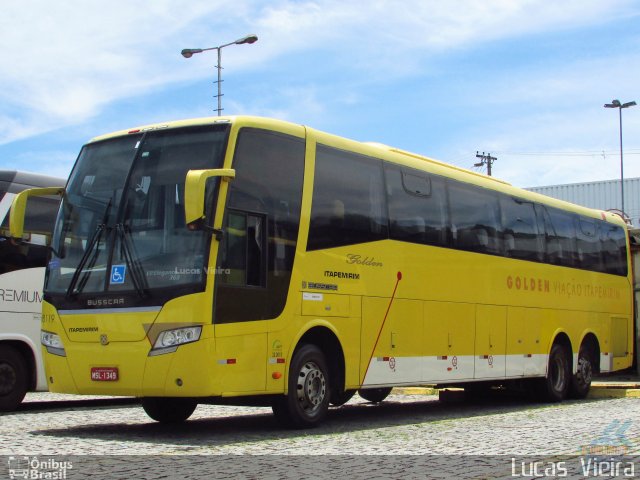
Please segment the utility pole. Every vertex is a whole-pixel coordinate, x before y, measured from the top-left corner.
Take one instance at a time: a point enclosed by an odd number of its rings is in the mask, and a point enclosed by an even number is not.
[[[622,116],[622,109],[637,105],[635,101],[628,102],[623,104],[617,99],[615,99],[609,104],[605,104],[604,107],[607,108],[619,108],[619,126],[620,148],[620,173],[621,181],[620,185],[621,195],[621,210],[624,216],[625,212],[624,180],[623,157]]]
[[[490,153],[486,154],[483,151],[481,155],[477,150],[476,155],[477,158],[482,159],[477,163],[473,165],[476,167],[481,167],[487,164],[487,173],[490,177],[492,173],[492,163],[498,159],[496,157],[492,157]]]
[[[217,84],[217,95],[213,96],[217,99],[217,108],[218,116],[220,116],[223,109],[222,106],[222,77],[221,52],[222,48],[237,44],[237,45],[246,44],[254,44],[258,39],[257,35],[251,34],[229,43],[215,47],[191,49],[183,49],[181,52],[182,56],[186,58],[191,58],[195,54],[210,50],[216,50],[217,54],[218,64],[216,65],[217,73],[217,82],[213,82]]]

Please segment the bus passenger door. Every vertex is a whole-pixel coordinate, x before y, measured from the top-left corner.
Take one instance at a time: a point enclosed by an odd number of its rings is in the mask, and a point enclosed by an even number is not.
[[[238,133],[233,160],[235,178],[230,183],[215,271],[215,288],[214,319],[218,362],[222,362],[226,377],[220,381],[226,391],[258,391],[266,389],[267,362],[273,361],[267,352],[269,347],[273,355],[276,337],[268,344],[268,333],[278,331],[287,325],[298,307],[288,296],[297,242],[300,219],[305,152],[305,139],[287,134],[243,126]],[[223,363],[230,358],[234,363]],[[294,294],[291,299],[299,299]]]
[[[507,307],[503,306],[485,305],[476,305],[476,336],[474,362],[475,364],[475,373],[474,377],[477,379],[487,378],[502,378],[505,376],[506,358],[506,331]]]

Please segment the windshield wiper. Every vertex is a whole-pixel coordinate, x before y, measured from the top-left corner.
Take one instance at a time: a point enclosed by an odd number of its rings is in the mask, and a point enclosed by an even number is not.
[[[116,229],[117,235],[121,243],[122,255],[131,273],[132,282],[136,291],[140,297],[144,297],[148,289],[148,286],[144,270],[139,261],[139,257],[135,249],[135,246],[130,243],[129,238],[129,232],[124,224],[117,224]]]
[[[110,211],[113,199],[109,199],[108,203],[106,204],[102,222],[97,225],[96,229],[87,244],[84,252],[78,264],[65,294],[67,299],[82,292],[88,280],[91,271],[95,265],[99,254],[99,243],[106,228],[107,230],[107,221]],[[83,276],[76,290],[76,286],[81,275]]]
[[[94,247],[98,245],[106,226],[103,222],[97,226],[97,227],[89,241],[85,250],[77,266],[66,292],[66,298],[76,295],[82,291],[88,280],[89,272],[95,264],[99,253],[99,248]],[[83,275],[82,280],[79,285],[77,291],[73,292],[81,275]],[[90,256],[91,256],[91,260],[89,261]],[[84,270],[86,265],[87,269]]]

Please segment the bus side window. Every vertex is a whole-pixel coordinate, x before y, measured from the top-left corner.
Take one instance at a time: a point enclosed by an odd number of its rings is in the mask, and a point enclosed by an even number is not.
[[[577,222],[576,235],[578,255],[580,259],[580,268],[596,271],[603,271],[600,236],[598,234],[596,220],[590,218],[578,217]]]
[[[500,201],[501,206],[503,234],[506,256],[523,260],[538,261],[543,261],[543,252],[534,205],[532,202],[519,199],[509,196],[501,196]]]
[[[454,248],[488,254],[502,255],[503,251],[502,241],[500,232],[501,228],[501,223],[498,217],[499,210],[497,194],[489,190],[480,188],[460,182],[448,180],[447,185],[450,209],[452,229],[454,233]]]
[[[263,215],[250,214],[243,212],[238,212],[230,210],[227,217],[227,224],[224,230],[224,237],[221,247],[223,251],[222,261],[226,271],[221,280],[227,284],[239,286],[265,286],[266,282],[265,274],[265,223]]]
[[[321,145],[317,146],[315,180],[311,211],[311,218],[307,250],[315,250],[375,241],[388,238],[388,224],[383,172],[381,160]]]
[[[559,240],[556,235],[548,212],[546,207],[539,204],[535,204],[535,209],[538,220],[538,224],[543,240],[543,248],[544,262],[555,265],[560,265],[561,252],[561,248]]]
[[[230,184],[223,228],[224,235],[219,250],[216,273],[216,293],[214,322],[222,323],[276,318],[282,311],[286,302],[296,249],[300,218],[305,144],[304,139],[270,131],[251,128],[242,128],[239,134],[233,164],[237,175]]]
[[[447,242],[447,210],[444,180],[440,177],[404,167],[400,168],[388,163],[385,167],[385,172],[387,183],[387,200],[389,208],[390,226],[390,238],[396,240],[427,245],[446,246]]]
[[[603,269],[604,273],[619,275],[627,275],[627,264],[626,262],[627,256],[625,232],[621,227],[604,222],[600,222],[599,233],[601,243],[603,262]]]
[[[547,252],[550,263],[570,267],[574,267],[579,268],[578,253],[576,245],[576,238],[575,225],[576,215],[571,213],[558,210],[554,208],[547,208],[549,224],[546,226],[547,234]]]

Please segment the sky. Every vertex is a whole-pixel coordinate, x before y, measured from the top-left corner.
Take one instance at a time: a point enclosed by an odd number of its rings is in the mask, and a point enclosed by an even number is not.
[[[222,48],[223,114],[247,114],[279,118],[361,141],[379,142],[477,171],[477,152],[494,155],[493,175],[522,188],[620,178],[619,111],[602,107],[614,99],[640,102],[640,2],[636,0],[411,0],[188,0],[105,1],[91,0],[26,0],[3,3],[0,19],[0,167],[67,177],[82,145],[96,135],[156,122],[216,115],[216,52],[211,50],[186,59],[179,54],[182,49],[216,47],[254,33],[260,38],[256,43]],[[640,177],[640,105],[622,110],[625,177]]]

